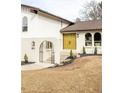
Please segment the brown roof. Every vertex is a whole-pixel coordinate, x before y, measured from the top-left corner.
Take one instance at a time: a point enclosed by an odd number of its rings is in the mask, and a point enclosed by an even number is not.
[[[35,9],[41,12],[49,15],[57,18],[67,22],[71,24],[75,23],[73,22],[63,18],[50,13],[41,9],[31,6],[23,4],[20,5],[23,6]]]
[[[100,20],[95,20],[93,21],[82,21],[78,22],[73,25],[66,27],[62,29],[61,28],[61,32],[66,32],[79,31],[89,31],[98,30],[102,30],[102,21]]]

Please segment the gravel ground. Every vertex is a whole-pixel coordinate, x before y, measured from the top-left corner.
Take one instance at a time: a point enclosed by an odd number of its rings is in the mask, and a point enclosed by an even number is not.
[[[79,58],[75,60],[74,61],[74,62],[65,66],[53,68],[44,69],[40,70],[30,71],[22,71],[22,88],[21,86],[22,93],[101,93],[102,71],[102,69],[101,64],[102,66],[101,60],[101,56],[88,56],[86,57]]]

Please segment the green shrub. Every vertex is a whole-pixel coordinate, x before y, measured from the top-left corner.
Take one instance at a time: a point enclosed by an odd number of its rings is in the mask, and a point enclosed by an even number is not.
[[[85,47],[83,47],[83,54],[86,54]]]
[[[70,57],[73,57],[73,53],[71,49],[70,52]]]
[[[28,57],[26,53],[24,56],[25,63],[28,63]]]
[[[95,47],[94,52],[95,56],[97,53],[97,47]]]

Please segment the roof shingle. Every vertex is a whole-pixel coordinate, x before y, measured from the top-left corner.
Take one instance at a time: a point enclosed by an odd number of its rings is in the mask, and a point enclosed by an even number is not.
[[[96,20],[92,21],[82,21],[78,22],[73,25],[66,27],[62,29],[61,28],[61,32],[66,32],[79,31],[89,31],[98,30],[102,30],[102,20]]]

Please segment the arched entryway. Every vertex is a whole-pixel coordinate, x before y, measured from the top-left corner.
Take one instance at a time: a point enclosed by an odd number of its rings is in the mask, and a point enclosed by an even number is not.
[[[48,41],[43,41],[40,46],[39,51],[39,61],[43,63],[49,63],[53,64],[54,62],[54,47],[52,42]]]

